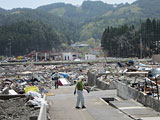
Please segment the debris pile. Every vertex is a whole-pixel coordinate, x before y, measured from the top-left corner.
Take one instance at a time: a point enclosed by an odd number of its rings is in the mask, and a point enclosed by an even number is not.
[[[160,81],[160,69],[158,65],[152,65],[146,62],[144,63],[137,63],[133,62],[135,63],[129,66],[119,66],[120,72],[119,71],[120,77],[117,79],[120,81],[131,87],[132,87],[138,90],[139,91],[143,92],[143,93],[151,96],[157,99],[159,99],[159,95]]]
[[[72,85],[76,83],[80,76],[82,76],[85,78],[85,82],[87,85],[87,73],[89,69],[93,65],[87,64],[78,64],[72,65],[68,64],[62,65],[46,65],[48,66],[40,65],[34,65],[30,64],[28,65],[6,66],[2,66],[0,69],[0,104],[0,119],[3,120],[29,120],[29,119],[38,117],[41,105],[43,104],[47,105],[47,102],[43,99],[43,95],[48,93],[49,89],[53,87],[55,83],[55,79],[57,76],[58,80],[58,85],[63,86],[68,85]]]
[[[2,67],[1,72],[2,73],[0,77],[0,103],[1,101],[0,108],[0,119],[3,120],[26,120],[37,119],[39,114],[40,108],[42,104],[46,104],[47,106],[47,102],[42,98],[45,93],[46,93],[48,88],[49,88],[51,80],[49,78],[49,73],[45,72],[43,72],[47,69],[45,67],[33,66],[27,65],[29,66],[24,66],[20,65],[22,66],[10,66]]]
[[[17,97],[19,98],[15,98],[7,100],[0,100],[0,120],[29,120],[34,117],[34,118],[38,118],[37,117],[39,113],[39,109],[36,109],[33,107],[26,106],[25,104],[27,100],[26,98],[21,98]]]

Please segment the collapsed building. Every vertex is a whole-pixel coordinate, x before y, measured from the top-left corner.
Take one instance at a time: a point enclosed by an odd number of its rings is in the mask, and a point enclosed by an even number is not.
[[[127,100],[128,99],[133,99],[139,102],[145,106],[151,107],[153,109],[159,112],[160,112],[160,109],[159,104],[160,106],[159,100],[160,92],[159,94],[160,84],[160,70],[158,65],[154,65],[145,61],[144,63],[136,62],[133,64],[127,64],[130,62],[125,63],[109,64],[105,64],[103,67],[103,71],[99,70],[99,72],[98,73],[97,69],[93,69],[88,72],[88,85],[92,88],[97,89],[95,88],[106,90],[113,89],[117,89],[117,95],[123,99]]]

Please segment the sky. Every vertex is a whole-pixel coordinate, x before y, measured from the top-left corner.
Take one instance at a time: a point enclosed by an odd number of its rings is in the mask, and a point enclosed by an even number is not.
[[[84,0],[0,0],[0,8],[8,9],[17,8],[33,8],[33,9],[38,7],[41,6],[53,3],[62,2],[66,3],[70,3],[74,5],[81,5]],[[109,4],[122,3],[127,3],[125,2],[131,3],[137,0],[90,0],[93,1],[102,1]]]

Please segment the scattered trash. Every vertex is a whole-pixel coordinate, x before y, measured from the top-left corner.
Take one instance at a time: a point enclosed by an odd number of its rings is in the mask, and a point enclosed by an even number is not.
[[[26,95],[26,98],[21,98],[11,99],[6,101],[0,100],[0,103],[4,103],[4,106],[0,105],[4,110],[9,111],[5,114],[1,109],[2,114],[7,118],[6,114],[10,116],[10,112],[16,114],[11,117],[16,118],[19,114],[22,118],[25,116],[32,116],[28,109],[34,109],[40,108],[42,104],[48,105],[47,103],[42,97],[43,95],[50,96],[54,96],[55,94],[48,91],[55,85],[55,80],[58,80],[58,85],[63,86],[68,86],[76,84],[77,80],[84,78],[84,82],[87,86],[88,82],[88,71],[94,72],[101,75],[97,79],[105,82],[108,84],[112,84],[116,81],[120,81],[131,87],[132,87],[149,95],[156,97],[158,96],[157,87],[160,83],[160,74],[158,66],[153,66],[146,63],[140,63],[133,60],[129,60],[128,62],[120,62],[107,64],[105,63],[100,63],[94,64],[90,63],[70,65],[71,64],[57,65],[50,65],[46,66],[40,65],[35,66],[33,65],[28,65],[24,66],[22,65],[18,65],[15,67],[9,66],[5,66],[1,68],[0,81],[0,95],[17,95],[22,94]],[[87,92],[93,91],[97,90],[97,86],[93,86],[89,89],[87,89]],[[6,108],[9,104],[12,110],[14,108],[20,111],[22,112],[10,111]],[[15,100],[16,100],[21,103],[16,103]],[[21,116],[24,112],[23,117]],[[15,103],[14,105],[10,105]],[[18,105],[21,104],[21,106]]]
[[[31,86],[24,88],[26,94],[27,93],[30,91],[33,91],[38,92],[39,91],[37,86]]]
[[[18,93],[13,90],[9,90],[9,95],[18,95]]]

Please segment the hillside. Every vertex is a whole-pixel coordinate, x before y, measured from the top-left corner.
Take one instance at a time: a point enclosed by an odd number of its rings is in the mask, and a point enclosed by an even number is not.
[[[160,4],[160,1],[158,0],[139,0],[135,2],[131,5],[135,5],[139,7],[139,9],[140,7],[143,14],[143,17],[153,17],[151,18],[155,17],[153,18],[159,18],[160,16],[159,12],[160,14],[160,6],[159,8]]]
[[[77,29],[78,29],[77,32],[79,32],[78,39],[74,40],[77,41],[85,41],[91,38],[98,39],[100,39],[103,32],[105,28],[107,26],[110,24],[110,22],[105,23],[104,14],[108,13],[107,12],[121,8],[129,4],[118,4],[116,8],[115,9],[114,5],[104,3],[100,1],[84,1],[82,5],[79,7],[74,6],[70,4],[58,3],[53,4],[39,7],[35,10],[42,11],[55,15],[56,15],[64,19],[66,19],[70,21],[78,26]],[[118,22],[116,21],[113,24]],[[103,25],[107,25],[105,26]]]
[[[3,14],[7,12],[5,9],[0,8],[0,14]]]
[[[104,13],[110,10],[113,10],[115,6],[107,4],[100,1],[84,1],[82,5],[79,7],[74,6],[70,4],[58,3],[53,4],[44,6],[42,6],[36,9],[39,10],[44,11],[60,17],[62,17],[71,21],[75,23],[83,23],[87,20],[91,18],[95,18],[94,17],[103,15]]]
[[[31,9],[11,9],[13,10],[6,11],[2,14],[0,14],[0,25],[9,25],[13,23],[21,22],[22,21],[31,20],[35,21],[37,20],[49,25],[54,28],[59,32],[65,35],[66,36],[68,36],[72,41],[76,39],[74,38],[77,38],[77,34],[75,32],[75,27],[77,27],[76,25],[71,22],[59,17],[55,15],[52,15],[48,13],[41,11],[39,11]],[[74,33],[76,34],[73,34]]]
[[[83,28],[80,35],[80,40],[85,40],[91,38],[89,37],[93,37],[95,39],[100,39],[104,30],[109,26],[118,26],[126,24],[131,25],[135,25],[135,27],[139,27],[142,21],[144,21],[148,18],[156,18],[156,19],[160,18],[160,1],[158,0],[151,0],[153,1],[147,0],[139,0],[131,4],[126,4],[118,5],[112,10],[108,11],[104,14],[101,16],[95,18],[89,19],[91,20],[81,27]]]
[[[91,38],[97,39],[101,39],[102,34],[105,29],[109,26],[117,26],[125,24],[134,24],[136,27],[140,25],[140,23],[148,18],[160,18],[160,10],[159,5],[160,7],[160,1],[158,0],[151,0],[153,1],[147,0],[137,0],[137,1],[131,4],[124,4],[112,5],[104,3],[100,1],[84,1],[82,5],[79,7],[74,6],[70,4],[58,3],[39,7],[37,10],[41,10],[52,14],[52,15],[56,15],[64,19],[66,19],[76,24],[80,25],[79,31],[79,40],[77,41],[85,41]]]
[[[70,4],[60,3],[56,3],[39,7],[36,9],[20,9],[20,8],[9,10],[8,11],[1,8],[0,9],[0,26],[6,26],[21,22],[24,22],[28,20],[31,21],[38,21],[44,24],[46,24],[50,27],[54,29],[63,36],[68,39],[68,41],[66,45],[70,45],[72,43],[79,41],[86,41],[89,39],[95,39],[92,41],[100,41],[102,34],[106,27],[111,26],[115,27],[126,24],[131,25],[133,24],[137,29],[140,26],[141,22],[146,20],[148,18],[156,18],[156,19],[160,18],[160,1],[158,0],[137,0],[137,1],[131,4],[121,4],[113,5],[104,3],[100,1],[84,1],[82,5],[80,6],[74,6]],[[63,42],[60,43],[63,44]]]
[[[38,51],[45,51],[54,49],[55,50],[61,50],[65,47],[62,45],[67,44],[69,44],[69,39],[62,34],[57,31],[48,25],[43,23],[39,21],[27,21],[20,22],[12,24],[5,26],[1,26],[0,29],[0,46],[1,44],[0,51],[0,55],[9,55],[9,45],[12,44],[12,55],[23,55],[35,50]]]
[[[105,30],[102,37],[101,44],[104,52],[106,56],[119,57],[140,57],[138,58],[145,57],[149,57],[151,58],[153,54],[160,54],[160,46],[159,42],[160,36],[159,31],[160,33],[160,20],[151,19],[147,19],[146,21],[142,23],[140,28],[139,29],[135,29],[135,28],[132,24],[132,26],[125,25],[118,27],[109,27],[106,29]],[[140,38],[141,40],[141,45],[140,44]],[[143,54],[140,54],[140,50],[141,52]],[[142,45],[142,48],[141,46]]]

